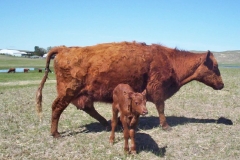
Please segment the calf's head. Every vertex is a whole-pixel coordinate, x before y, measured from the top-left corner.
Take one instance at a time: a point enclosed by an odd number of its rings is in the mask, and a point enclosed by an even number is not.
[[[216,90],[221,90],[224,86],[220,72],[218,68],[218,64],[212,53],[209,50],[206,54],[201,57],[201,63],[199,67],[198,68],[195,73],[196,75],[196,80],[197,80],[211,87]]]
[[[129,98],[131,101],[129,106],[130,106],[129,110],[131,111],[129,112],[136,113],[137,113],[141,115],[145,115],[149,112],[148,111],[146,107],[146,91],[145,89],[142,93],[130,92],[128,94]]]

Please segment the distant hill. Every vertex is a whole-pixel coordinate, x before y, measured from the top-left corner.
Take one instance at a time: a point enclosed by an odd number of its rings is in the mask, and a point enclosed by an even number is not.
[[[212,51],[212,52],[217,60],[219,64],[240,64],[240,50],[230,50],[232,51],[228,51],[216,52]],[[202,53],[207,51],[193,51],[191,52],[198,53]]]
[[[234,50],[236,51],[231,51],[217,52],[213,52],[213,53],[216,58],[218,62],[218,63],[231,64],[240,64],[240,50]]]

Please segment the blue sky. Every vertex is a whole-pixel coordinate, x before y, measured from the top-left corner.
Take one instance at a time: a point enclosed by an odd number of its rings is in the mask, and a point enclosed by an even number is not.
[[[34,50],[35,46],[46,48],[50,46],[66,45],[67,46],[86,46],[109,42],[133,41],[146,42],[147,44],[158,43],[169,47],[187,50],[199,50],[204,51],[208,50],[215,51],[236,50],[240,49],[240,0],[141,0],[61,0],[0,0],[0,49],[15,49]]]

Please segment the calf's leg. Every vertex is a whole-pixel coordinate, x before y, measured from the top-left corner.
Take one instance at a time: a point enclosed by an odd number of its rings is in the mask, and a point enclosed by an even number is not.
[[[115,132],[116,126],[118,122],[118,110],[115,104],[113,104],[112,107],[112,112],[113,116],[112,114],[111,127],[111,132],[110,139],[109,139],[111,144],[115,143],[114,142],[115,136]]]
[[[129,133],[130,133],[131,145],[131,153],[136,154],[136,148],[135,137],[135,133],[136,127],[138,123],[139,118],[137,117],[136,119],[135,116],[131,122],[132,125],[131,125]]]
[[[120,117],[123,127],[124,141],[124,151],[127,153],[129,153],[129,149],[128,140],[130,135],[129,134],[129,129],[127,123],[127,119],[125,119],[125,117],[121,115]]]
[[[131,153],[136,154],[136,150],[135,137],[135,130],[136,129],[132,128],[129,130],[131,142]]]

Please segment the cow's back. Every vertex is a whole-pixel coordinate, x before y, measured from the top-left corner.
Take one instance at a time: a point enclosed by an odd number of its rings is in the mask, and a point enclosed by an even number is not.
[[[77,89],[79,95],[83,94],[87,94],[91,96],[95,100],[112,102],[112,92],[115,87],[120,83],[126,83],[130,85],[134,90],[139,92],[145,89],[147,84],[148,74],[150,68],[150,64],[152,60],[152,55],[150,47],[144,44],[132,43],[122,42],[124,43],[118,43],[102,44],[94,46],[88,47],[73,47],[69,48],[65,47],[62,48],[55,58],[55,70],[57,78],[58,88],[58,92],[66,92],[67,88],[71,88],[74,84]]]

